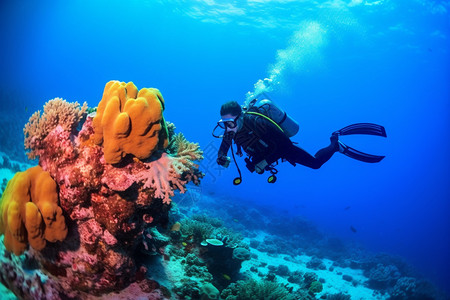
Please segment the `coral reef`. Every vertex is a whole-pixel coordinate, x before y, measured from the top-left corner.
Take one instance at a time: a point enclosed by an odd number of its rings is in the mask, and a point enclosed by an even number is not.
[[[65,131],[72,132],[77,128],[78,124],[86,114],[87,106],[86,101],[81,108],[77,102],[73,103],[70,103],[60,98],[56,98],[48,101],[44,106],[42,116],[40,111],[35,112],[30,118],[23,131],[25,137],[24,141],[25,149],[31,149],[28,154],[29,158],[33,159],[37,156],[36,149],[44,149],[45,145],[41,144],[42,140],[54,129],[59,126]]]
[[[383,289],[388,287],[394,284],[399,279],[401,275],[397,267],[393,265],[384,265],[380,263],[368,271],[369,283],[368,281],[369,286],[379,289]]]
[[[209,271],[213,277],[212,283],[220,289],[227,287],[230,283],[239,279],[239,271],[240,271],[242,262],[250,259],[250,255],[247,249],[241,248],[233,248],[233,245],[230,245],[222,243],[211,243],[209,242],[200,248],[199,255],[205,263]]]
[[[219,299],[220,293],[218,289],[213,285],[210,283],[206,283],[202,286],[201,291],[201,300],[214,300]]]
[[[41,167],[37,166],[26,171],[17,173],[9,182],[4,192],[0,201],[0,233],[5,235],[4,243],[7,249],[18,255],[22,254],[25,250],[28,244],[36,250],[42,250],[46,245],[46,241],[53,242],[64,240],[67,234],[67,228],[61,207],[58,206],[58,196],[56,183],[50,176],[48,172],[43,171]]]
[[[286,287],[275,282],[268,281],[264,281],[248,280],[244,281],[240,280],[235,283],[230,284],[230,286],[222,291],[221,298],[227,300],[242,300],[265,299],[289,300],[300,299],[297,295],[291,293]]]
[[[327,268],[326,267],[323,262],[319,258],[315,257],[314,257],[307,263],[307,267],[311,269],[319,270],[323,270]]]
[[[351,296],[343,293],[337,293],[339,294],[335,294],[327,295],[326,300],[350,300],[351,298]]]
[[[199,244],[207,239],[211,239],[226,240],[227,244],[234,247],[240,246],[243,239],[241,235],[228,228],[223,226],[223,222],[218,219],[205,216],[206,215],[195,215],[190,218],[185,218],[180,221],[181,226],[180,227],[181,234],[185,236],[192,236],[193,242]]]
[[[94,142],[98,145],[103,145],[105,161],[110,164],[115,164],[120,162],[127,154],[131,154],[142,160],[150,157],[156,149],[165,149],[168,145],[168,134],[162,113],[164,109],[164,100],[159,90],[152,88],[145,88],[138,91],[137,87],[131,82],[128,83],[116,81],[111,81],[106,84],[102,98],[98,106],[97,114],[93,121],[94,132]]]
[[[310,292],[314,294],[319,293],[323,290],[323,287],[321,282],[319,281],[313,281],[310,286],[309,289]]]
[[[400,277],[396,283],[390,291],[390,295],[389,300],[399,300],[403,299],[420,300],[443,299],[447,299],[449,298],[439,293],[433,285],[428,281],[411,277]]]
[[[182,134],[175,134],[174,128],[169,132],[174,136],[170,151],[167,149],[169,138],[162,112],[165,102],[157,89],[143,89],[138,93],[136,88],[131,82],[127,84],[114,81],[108,83],[96,116],[92,115],[85,116],[87,108],[58,99],[51,100],[45,105],[43,114],[35,113],[25,127],[27,148],[31,149],[30,156],[39,158],[39,166],[31,170],[43,169],[53,184],[53,191],[48,185],[37,189],[32,185],[31,199],[16,204],[9,200],[12,194],[16,200],[19,191],[26,190],[15,181],[11,181],[2,197],[2,203],[14,203],[7,206],[2,204],[2,216],[14,216],[4,222],[15,227],[5,231],[5,246],[10,249],[10,231],[19,232],[20,226],[29,230],[25,235],[32,246],[25,254],[35,261],[36,268],[47,275],[55,297],[84,299],[93,295],[98,296],[114,293],[118,295],[139,291],[156,299],[170,297],[159,284],[147,279],[147,272],[152,273],[140,263],[138,252],[166,257],[165,248],[170,239],[158,233],[156,226],[166,227],[174,190],[185,192],[187,183],[199,184],[203,176],[194,160],[202,160],[202,152],[197,144],[188,142]],[[15,259],[15,255],[5,255],[4,263],[17,274],[27,267]],[[55,235],[52,231],[61,221],[61,212],[66,218],[67,227],[63,235]],[[42,201],[36,202],[37,209],[33,209],[35,191],[45,195],[54,202]],[[59,243],[42,243],[29,239],[40,234],[50,241],[66,239]],[[13,232],[22,244],[13,251],[18,254],[25,250],[24,237]],[[17,283],[6,274],[1,281],[8,286],[12,286]],[[12,290],[25,298],[33,298],[30,291]],[[39,224],[39,213],[44,217],[45,227]]]
[[[58,290],[58,283],[53,279],[42,272],[37,266],[35,261],[28,254],[20,256],[13,255],[3,247],[3,237],[0,237],[0,282],[3,284],[15,294],[23,299],[41,299],[56,300],[60,299],[58,292],[54,292]]]

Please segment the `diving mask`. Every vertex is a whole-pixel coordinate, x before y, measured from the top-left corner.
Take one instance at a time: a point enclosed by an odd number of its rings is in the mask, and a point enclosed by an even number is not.
[[[217,128],[220,128],[225,130],[225,134],[227,131],[227,129],[233,129],[237,127],[238,126],[237,121],[239,119],[240,115],[240,114],[234,118],[231,118],[221,119],[218,121],[216,126],[213,131],[213,136],[219,138],[221,138],[225,135],[216,135],[215,132]]]
[[[224,129],[228,128],[233,129],[237,126],[236,121],[237,117],[236,119],[230,118],[226,119],[222,119],[217,122],[219,123],[217,123],[220,128]]]
[[[240,112],[235,118],[228,118],[219,120],[218,123],[217,123],[220,128],[224,129],[229,128],[229,129],[233,129],[237,127],[237,121],[239,118],[241,114]]]

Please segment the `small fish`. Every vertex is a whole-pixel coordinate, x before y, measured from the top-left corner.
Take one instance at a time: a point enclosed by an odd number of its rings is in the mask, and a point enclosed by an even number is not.
[[[350,225],[350,230],[354,233],[358,232],[357,231],[355,227],[351,226]]]
[[[239,222],[237,219],[234,219],[232,220],[236,223],[240,223]]]
[[[182,244],[185,248],[187,245],[187,243],[186,242],[182,242]]]
[[[25,112],[29,111],[28,110],[28,107],[26,105],[25,107]]]
[[[229,281],[231,280],[231,277],[229,275],[225,274],[223,274],[223,278]]]
[[[344,208],[344,210],[348,210],[352,207],[350,206],[348,206]]]

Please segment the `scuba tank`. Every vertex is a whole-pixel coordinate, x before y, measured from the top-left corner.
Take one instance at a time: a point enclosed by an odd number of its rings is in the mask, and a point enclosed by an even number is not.
[[[260,100],[256,98],[249,102],[249,106],[247,108],[248,111],[256,110],[271,119],[281,127],[281,128],[288,137],[291,137],[297,134],[299,130],[299,124],[290,116],[286,112],[280,108],[272,101],[268,99],[264,98]]]

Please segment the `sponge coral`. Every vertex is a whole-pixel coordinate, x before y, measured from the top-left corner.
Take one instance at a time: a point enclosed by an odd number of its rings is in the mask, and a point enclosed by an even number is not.
[[[102,99],[98,105],[97,114],[93,121],[94,131],[94,142],[98,145],[103,145],[103,149],[106,162],[112,164],[119,163],[127,154],[131,154],[142,160],[150,157],[153,152],[159,148],[166,148],[168,144],[168,135],[164,119],[162,113],[164,109],[164,100],[159,90],[152,88],[145,88],[138,91],[136,86],[131,82],[128,83],[116,81],[111,81],[106,84]]]
[[[0,234],[5,234],[4,243],[6,248],[18,255],[24,252],[28,243],[36,250],[42,250],[46,245],[46,241],[54,242],[64,240],[67,234],[67,229],[61,207],[58,206],[58,196],[56,183],[50,176],[48,172],[43,171],[39,165],[23,172],[19,172],[10,180],[0,201]]]

